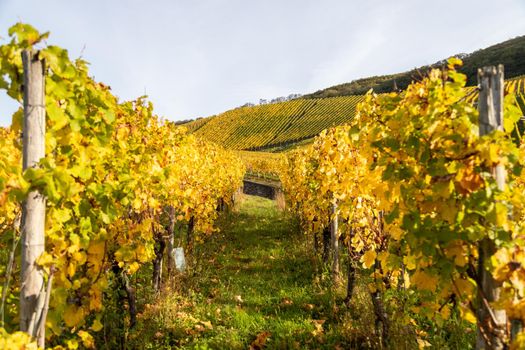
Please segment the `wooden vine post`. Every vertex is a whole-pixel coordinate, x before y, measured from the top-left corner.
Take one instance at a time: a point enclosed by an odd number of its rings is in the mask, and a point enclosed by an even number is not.
[[[479,293],[478,316],[478,325],[476,349],[505,349],[505,343],[507,318],[505,310],[494,310],[490,304],[499,299],[500,291],[500,283],[494,280],[491,273],[487,269],[486,265],[490,258],[496,251],[495,242],[486,236],[479,244],[478,287]],[[497,67],[491,66],[478,69],[478,81],[480,89],[478,105],[479,117],[479,129],[480,137],[495,130],[503,130],[503,101],[504,79],[503,65]],[[504,189],[506,181],[506,172],[502,164],[492,168],[492,173],[500,190]]]
[[[40,347],[44,347],[45,333],[45,321],[47,305],[49,301],[44,284],[44,271],[37,265],[36,261],[44,251],[45,233],[45,210],[46,202],[44,196],[38,190],[32,190],[22,206],[22,236],[21,265],[20,314],[20,329],[30,334],[37,340]],[[45,93],[44,62],[38,58],[38,53],[26,49],[22,54],[24,74],[24,110],[23,133],[23,170],[37,166],[40,159],[45,157]]]
[[[337,286],[339,285],[339,251],[338,240],[339,236],[338,231],[339,230],[338,223],[338,216],[337,209],[338,207],[337,202],[334,198],[331,208],[331,219],[330,223],[331,225],[330,229],[331,233],[332,262],[332,276],[334,285]]]

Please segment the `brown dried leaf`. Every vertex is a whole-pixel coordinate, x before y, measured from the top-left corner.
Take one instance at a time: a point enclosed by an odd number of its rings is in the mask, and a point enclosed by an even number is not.
[[[250,345],[249,349],[252,350],[259,350],[265,348],[265,345],[268,339],[271,335],[271,333],[266,331],[259,333],[256,337],[256,338]]]

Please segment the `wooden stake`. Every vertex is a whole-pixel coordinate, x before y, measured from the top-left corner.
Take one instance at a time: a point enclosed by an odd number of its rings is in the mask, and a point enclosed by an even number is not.
[[[334,285],[337,286],[339,285],[339,253],[338,240],[339,236],[338,231],[338,219],[337,208],[338,208],[336,199],[332,204],[331,236],[332,254],[332,274]]]
[[[45,219],[45,197],[37,191],[31,191],[22,207],[22,241],[21,266],[20,317],[20,330],[25,331],[31,331],[33,337],[37,338],[37,330],[34,326],[30,328],[31,320],[38,320],[41,315],[37,315],[38,305],[42,305],[45,297],[44,276],[42,269],[37,266],[36,261],[44,251]],[[38,58],[38,53],[26,50],[22,54],[24,73],[24,108],[23,143],[23,170],[37,166],[40,159],[45,157],[45,113],[44,62]],[[45,332],[40,332],[37,339],[39,346],[44,346]]]
[[[486,299],[479,302],[478,311],[478,328],[476,349],[501,349],[505,347],[504,340],[506,336],[506,328],[507,318],[504,310],[491,310],[487,305],[499,299],[501,284],[494,280],[491,273],[486,269],[485,264],[496,251],[495,242],[486,236],[479,244],[479,262],[478,269],[480,297]],[[483,68],[478,70],[478,81],[480,89],[478,105],[479,117],[479,129],[480,137],[495,130],[503,130],[503,83],[504,79],[503,66],[499,64],[497,68],[493,66]],[[492,171],[499,189],[503,191],[506,181],[506,173],[503,165],[498,165]]]

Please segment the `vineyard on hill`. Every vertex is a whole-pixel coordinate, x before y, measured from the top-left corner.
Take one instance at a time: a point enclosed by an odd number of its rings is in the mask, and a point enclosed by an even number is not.
[[[286,102],[248,107],[242,107],[228,111],[219,115],[197,120],[184,125],[197,136],[222,145],[227,148],[242,150],[262,150],[311,138],[315,136],[323,130],[329,127],[341,124],[351,119],[354,114],[358,102],[362,100],[363,96],[352,96],[329,99],[308,100],[299,99]]]
[[[354,118],[357,105],[365,99],[364,95],[312,99],[299,99],[286,102],[233,109],[218,115],[200,119],[184,124],[187,129],[198,137],[214,142],[230,149],[241,150],[278,152],[300,142],[309,142],[324,129],[350,122]],[[520,105],[525,112],[525,77],[522,76],[505,81],[506,90],[512,89],[519,97]],[[472,103],[477,99],[478,93],[474,87],[470,87],[465,98]]]
[[[9,127],[0,129],[0,348],[8,350],[67,349],[468,349],[525,350],[525,119],[525,77],[504,81],[504,66],[488,66],[478,70],[479,87],[466,87],[467,76],[458,71],[462,61],[452,57],[445,68],[432,70],[428,75],[399,92],[319,99],[298,99],[289,102],[241,108],[189,123],[185,129],[158,117],[145,97],[120,102],[107,85],[93,80],[84,59],[71,60],[66,50],[46,43],[49,33],[40,33],[30,25],[18,23],[9,29],[9,40],[0,46],[0,89],[21,104]],[[242,194],[243,181],[262,175],[276,184],[275,202]],[[279,150],[292,143],[305,145],[289,152],[262,152],[249,150]]]
[[[278,179],[284,159],[284,155],[281,153],[259,152],[243,151],[237,151],[236,154],[241,160],[246,168],[246,175],[259,178]]]

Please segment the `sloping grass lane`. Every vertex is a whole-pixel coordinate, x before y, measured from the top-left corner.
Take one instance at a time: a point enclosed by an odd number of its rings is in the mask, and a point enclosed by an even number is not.
[[[174,290],[167,290],[161,300],[147,308],[142,317],[146,318],[150,332],[139,331],[141,344],[151,344],[151,348],[226,349],[268,348],[273,349],[334,348],[338,343],[338,334],[330,332],[328,325],[334,315],[332,297],[315,283],[315,264],[308,246],[291,219],[277,209],[273,201],[257,197],[246,196],[238,211],[222,219],[220,226],[222,231],[195,248],[193,271],[189,271],[190,276],[180,280]]]

